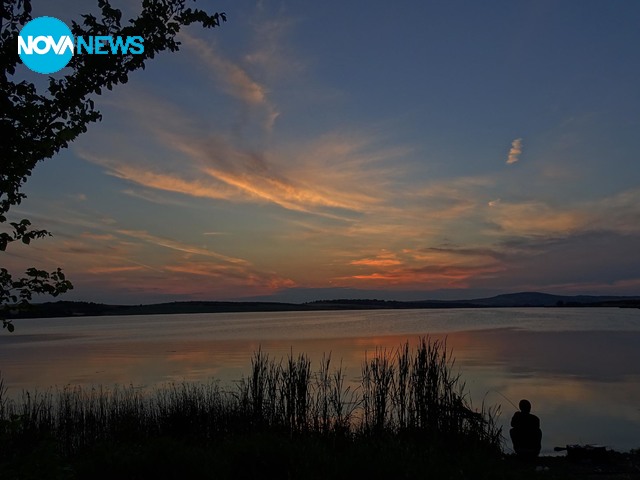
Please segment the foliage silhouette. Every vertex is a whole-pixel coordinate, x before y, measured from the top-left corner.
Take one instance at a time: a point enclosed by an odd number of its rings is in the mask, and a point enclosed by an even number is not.
[[[137,54],[74,55],[61,76],[48,78],[48,87],[42,88],[29,81],[18,78],[23,71],[19,66],[21,61],[16,48],[18,35],[22,27],[32,19],[31,0],[3,0],[1,13],[0,48],[0,164],[0,225],[7,226],[9,231],[0,232],[0,251],[5,251],[10,243],[18,241],[28,245],[32,240],[50,235],[46,230],[33,229],[28,219],[10,222],[7,217],[8,212],[25,198],[22,188],[38,162],[51,158],[87,130],[88,124],[101,120],[101,113],[95,108],[94,98],[104,90],[127,82],[129,73],[144,68],[147,61],[164,51],[178,52],[181,43],[176,38],[182,27],[197,23],[204,28],[218,27],[227,20],[225,13],[209,13],[203,10],[187,7],[187,0],[143,0],[140,14],[122,26],[122,12],[112,7],[108,0],[98,0],[100,16],[84,14],[80,23],[73,21],[71,29],[74,36],[141,36],[144,40],[144,53]],[[4,328],[13,331],[13,325],[5,319],[6,312],[19,300],[19,306],[27,305],[33,294],[45,293],[55,296],[74,288],[59,269],[50,273],[31,268],[24,277],[14,280],[9,272],[3,268],[0,275],[0,316]]]

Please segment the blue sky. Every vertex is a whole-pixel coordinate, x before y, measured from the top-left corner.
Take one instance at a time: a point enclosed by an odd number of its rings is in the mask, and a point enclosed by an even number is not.
[[[343,2],[273,1],[197,2],[202,7],[227,13],[229,21],[218,30],[184,29],[180,53],[161,55],[124,85],[97,98],[104,118],[64,152],[37,167],[25,190],[29,198],[13,214],[28,216],[55,234],[28,247],[12,246],[3,260],[13,269],[63,267],[76,286],[69,299],[130,303],[172,300],[262,298],[297,300],[343,296],[398,298],[458,298],[513,291],[534,290],[565,294],[640,294],[640,169],[636,139],[640,120],[640,4],[632,1],[465,1]],[[80,15],[76,2],[34,2],[34,16],[53,15],[67,21]],[[134,12],[137,1],[113,3]]]

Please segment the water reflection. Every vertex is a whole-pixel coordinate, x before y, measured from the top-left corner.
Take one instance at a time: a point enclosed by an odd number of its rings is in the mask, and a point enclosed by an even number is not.
[[[501,422],[508,423],[517,403],[522,397],[531,400],[536,414],[541,417],[543,433],[543,453],[549,453],[554,446],[576,443],[598,443],[622,450],[640,447],[640,348],[640,331],[534,331],[508,327],[432,334],[432,338],[445,339],[455,358],[455,366],[462,374],[474,404],[502,404]],[[305,352],[316,366],[324,354],[330,354],[334,364],[342,363],[350,380],[357,383],[365,353],[370,355],[378,349],[390,352],[405,342],[415,345],[420,335],[415,333],[309,338],[230,338],[226,335],[194,335],[198,327],[190,326],[189,335],[169,335],[169,330],[144,337],[145,326],[136,325],[140,335],[125,331],[112,335],[77,335],[47,332],[0,337],[0,358],[3,379],[10,388],[9,395],[19,397],[21,389],[42,389],[48,386],[130,384],[148,388],[167,382],[219,380],[231,388],[239,378],[248,373],[251,357],[259,348],[276,359]],[[336,330],[327,327],[325,334]]]

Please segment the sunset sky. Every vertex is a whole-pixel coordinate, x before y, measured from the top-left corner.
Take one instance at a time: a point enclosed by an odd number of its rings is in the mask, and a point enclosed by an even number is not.
[[[52,270],[60,265],[76,287],[65,299],[117,303],[258,298],[293,301],[347,297],[411,299],[462,298],[531,290],[562,294],[640,294],[640,2],[628,0],[382,1],[200,1],[196,5],[228,14],[228,22],[219,29],[186,28],[181,35],[182,51],[161,55],[131,77],[130,82],[96,99],[104,118],[58,156],[37,166],[25,189],[28,199],[12,211],[14,218],[28,217],[55,235],[27,246],[11,245],[1,261],[14,272],[32,266]],[[67,22],[85,12],[77,6],[95,2],[34,0],[34,16],[53,15]],[[141,2],[131,0],[112,3],[126,10]],[[22,72],[31,81],[39,76]]]

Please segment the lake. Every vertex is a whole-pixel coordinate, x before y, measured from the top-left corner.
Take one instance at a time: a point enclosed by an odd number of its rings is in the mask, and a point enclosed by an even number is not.
[[[316,367],[323,354],[331,354],[332,364],[342,363],[349,379],[357,382],[363,359],[381,349],[392,350],[407,341],[414,346],[421,335],[444,339],[455,358],[454,371],[460,371],[474,405],[502,405],[500,420],[507,435],[510,419],[520,398],[528,398],[541,421],[543,432],[543,453],[552,453],[553,447],[577,443],[596,443],[623,451],[640,447],[640,309],[591,308],[512,308],[508,309],[472,309],[238,313],[68,318],[16,320],[16,332],[0,334],[0,370],[10,397],[19,398],[23,390],[38,391],[70,385],[129,385],[149,389],[168,382],[219,380],[231,390],[237,380],[248,373],[252,354],[259,349],[277,359],[292,354],[307,353]]]

